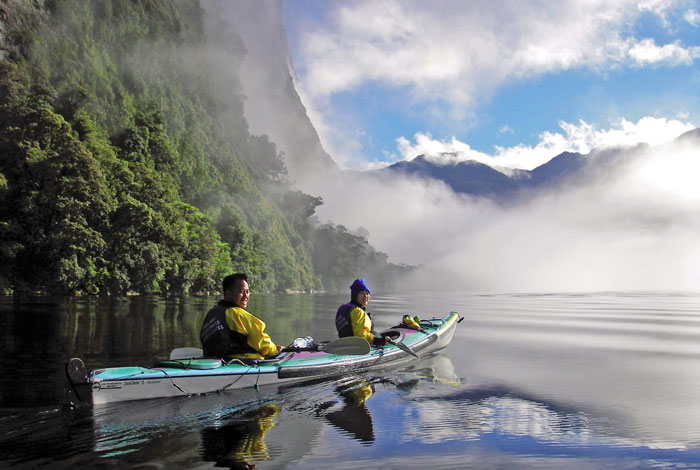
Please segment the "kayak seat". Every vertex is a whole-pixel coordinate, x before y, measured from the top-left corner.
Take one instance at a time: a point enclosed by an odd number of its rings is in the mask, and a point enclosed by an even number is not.
[[[388,336],[393,340],[397,342],[399,342],[403,340],[404,336],[404,332],[398,329],[392,329],[394,328],[390,329],[384,330],[378,333],[382,336]]]

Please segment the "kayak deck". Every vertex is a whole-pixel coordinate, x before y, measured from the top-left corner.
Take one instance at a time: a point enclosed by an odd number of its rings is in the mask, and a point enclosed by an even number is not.
[[[240,360],[225,361],[211,358],[162,361],[152,367],[132,366],[98,369],[90,372],[85,385],[89,386],[92,404],[98,404],[119,401],[199,394],[224,390],[300,380],[314,377],[338,375],[409,360],[411,356],[397,346],[391,345],[372,349],[369,354],[361,355],[333,354],[321,351],[289,352],[273,360],[244,362]],[[399,327],[390,329],[392,336],[399,336],[401,342],[420,355],[429,354],[443,348],[449,344],[459,318],[458,312],[452,312],[442,319],[433,319],[421,322],[422,331]]]

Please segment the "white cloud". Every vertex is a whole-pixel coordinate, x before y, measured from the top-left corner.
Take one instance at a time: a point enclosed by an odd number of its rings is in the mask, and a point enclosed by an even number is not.
[[[402,137],[397,139],[398,149],[404,160],[411,160],[419,155],[424,155],[429,159],[438,163],[445,164],[461,161],[472,160],[481,161],[488,160],[488,155],[471,149],[469,145],[459,141],[454,137],[448,142],[436,140],[429,135],[419,133],[414,136],[415,140],[415,145],[413,145],[406,139]]]
[[[668,26],[667,13],[677,2],[674,0],[645,0],[637,3],[637,8],[642,12],[649,12],[659,17],[663,24]]]
[[[651,12],[663,17],[674,2],[667,1],[603,0],[573,0],[562,2],[511,2],[471,3],[437,0],[426,2],[419,0],[367,0],[341,3],[328,22],[307,33],[303,39],[304,85],[318,99],[371,82],[381,82],[396,87],[410,87],[416,99],[443,100],[457,107],[473,106],[478,96],[496,89],[503,81],[580,67],[601,67],[605,65],[624,65],[628,58],[641,65],[664,63],[672,65],[685,64],[697,57],[697,50],[683,47],[679,42],[657,46],[653,39],[626,37],[624,31],[644,12]]]
[[[567,151],[585,154],[594,149],[602,149],[614,147],[631,146],[642,143],[654,146],[671,141],[683,133],[695,128],[694,124],[663,118],[645,117],[634,123],[622,118],[609,129],[598,129],[594,126],[583,121],[576,124],[563,122],[559,123],[563,133],[547,132],[540,135],[540,141],[532,147],[522,144],[512,147],[496,147],[496,152],[491,155],[476,151],[466,144],[453,137],[450,141],[437,140],[428,135],[419,133],[414,136],[415,144],[402,137],[397,140],[397,148],[404,160],[411,160],[419,155],[426,155],[429,159],[442,164],[455,163],[460,161],[473,160],[498,168],[521,169],[532,169],[548,161],[560,153]]]
[[[644,15],[657,15],[664,23],[680,2],[673,0],[588,0],[501,2],[457,2],[449,0],[354,0],[325,4],[323,20],[308,26],[300,39],[301,46],[294,62],[300,77],[298,87],[326,148],[342,166],[353,166],[353,161],[365,160],[368,156],[360,156],[364,145],[356,141],[363,124],[355,110],[332,101],[337,95],[366,86],[379,84],[400,93],[407,113],[420,108],[427,120],[466,129],[478,118],[477,109],[504,85],[563,71],[587,69],[603,73],[609,69],[690,65],[700,57],[700,47],[692,47],[677,41],[662,44],[651,38],[634,36],[634,25]],[[694,22],[696,17],[688,12],[686,19]]]
[[[700,25],[700,13],[699,13],[695,10],[691,9],[686,12],[684,16],[684,19],[693,26],[695,27],[699,27]]]
[[[691,65],[696,58],[700,57],[700,47],[684,47],[677,41],[671,44],[667,44],[662,46],[657,46],[653,39],[645,39],[632,45],[629,49],[629,55],[636,64],[641,66],[657,64],[661,63],[671,65]]]
[[[588,134],[589,149],[622,146],[630,146],[639,143],[644,143],[654,146],[669,142],[682,134],[695,128],[694,124],[663,118],[645,117],[634,123],[622,118],[614,127],[606,130],[596,131],[592,128]]]

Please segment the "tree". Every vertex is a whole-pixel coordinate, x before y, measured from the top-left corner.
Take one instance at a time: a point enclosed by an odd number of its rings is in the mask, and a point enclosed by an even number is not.
[[[14,106],[6,100],[1,104],[12,122],[6,121],[6,130],[0,136],[1,169],[6,182],[0,193],[1,210],[0,241],[3,248],[0,260],[3,266],[3,276],[14,280],[18,286],[28,286],[60,291],[80,291],[97,292],[105,274],[105,254],[106,244],[102,235],[109,231],[109,214],[115,205],[98,163],[79,140],[69,124],[46,103],[39,101],[21,106]]]

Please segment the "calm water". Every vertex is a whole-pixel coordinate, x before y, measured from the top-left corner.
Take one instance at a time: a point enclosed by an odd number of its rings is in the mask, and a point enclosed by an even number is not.
[[[200,316],[216,299],[165,300],[156,298],[102,299],[0,299],[3,328],[0,332],[0,468],[244,468],[245,461],[259,468],[607,468],[700,468],[700,294],[606,293],[568,295],[474,295],[441,293],[429,295],[374,295],[369,308],[380,328],[394,326],[403,313],[440,317],[454,309],[465,317],[448,349],[398,369],[286,388],[266,388],[197,397],[132,402],[91,408],[63,406],[64,364],[69,357],[81,356],[89,369],[112,365],[149,365],[179,346],[196,346]],[[311,334],[318,340],[333,339],[333,313],[345,296],[317,295],[253,296],[250,309],[267,321],[272,338],[286,345],[295,337]]]

